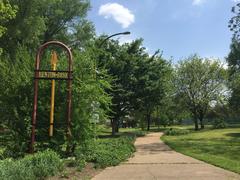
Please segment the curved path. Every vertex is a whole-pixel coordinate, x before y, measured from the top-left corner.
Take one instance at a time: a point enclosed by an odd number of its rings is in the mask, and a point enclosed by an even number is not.
[[[131,158],[127,161],[118,166],[114,167],[109,167],[104,170],[99,174],[92,179],[94,180],[154,180],[158,179],[163,180],[240,180],[240,175],[214,166],[206,163],[184,155],[176,152],[172,150],[165,144],[160,140],[161,133],[152,133],[142,137],[136,139],[135,145],[137,150],[133,158]]]

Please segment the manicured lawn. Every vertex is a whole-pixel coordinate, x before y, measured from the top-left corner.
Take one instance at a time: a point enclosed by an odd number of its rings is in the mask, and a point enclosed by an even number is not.
[[[169,136],[163,135],[162,140],[172,148],[180,153],[185,154],[204,161],[217,166],[239,173],[240,173],[240,128],[226,128],[228,129],[208,130],[198,132],[194,132],[186,135],[173,136]]]

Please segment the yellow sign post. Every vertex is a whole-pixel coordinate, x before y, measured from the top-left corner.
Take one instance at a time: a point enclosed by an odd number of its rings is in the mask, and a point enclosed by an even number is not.
[[[55,92],[55,80],[53,80],[55,79],[51,80],[51,85],[52,83],[51,90],[51,102],[50,117],[50,122],[49,135],[50,137],[53,136],[53,130],[54,114],[54,108]],[[54,71],[56,70],[57,60],[57,55],[55,51],[53,51],[51,55],[51,62],[52,70]]]

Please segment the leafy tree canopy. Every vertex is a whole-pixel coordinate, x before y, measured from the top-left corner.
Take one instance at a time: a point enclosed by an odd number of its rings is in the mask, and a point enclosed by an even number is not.
[[[195,129],[198,130],[198,120],[201,124],[201,128],[204,128],[203,120],[211,104],[217,101],[223,101],[226,94],[225,92],[227,89],[225,83],[226,76],[226,72],[218,61],[205,58],[205,59],[201,58],[196,55],[194,55],[180,62],[176,67],[176,76],[175,83],[177,91],[177,94],[183,97],[186,104],[194,119],[195,123]]]

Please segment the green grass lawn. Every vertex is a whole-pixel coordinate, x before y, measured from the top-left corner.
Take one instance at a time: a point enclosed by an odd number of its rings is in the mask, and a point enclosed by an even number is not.
[[[139,128],[119,128],[119,132],[117,133],[116,134],[114,137],[127,136],[143,136],[148,132],[144,131],[143,131]],[[98,129],[97,134],[99,138],[110,138],[112,137],[111,132],[112,131],[110,127],[103,126],[99,126]]]
[[[206,130],[197,132],[193,132],[186,135],[172,136],[168,136],[164,135],[161,139],[172,148],[180,153],[185,154],[204,161],[217,166],[239,173],[240,173],[240,128],[229,128],[225,129],[211,130]]]

